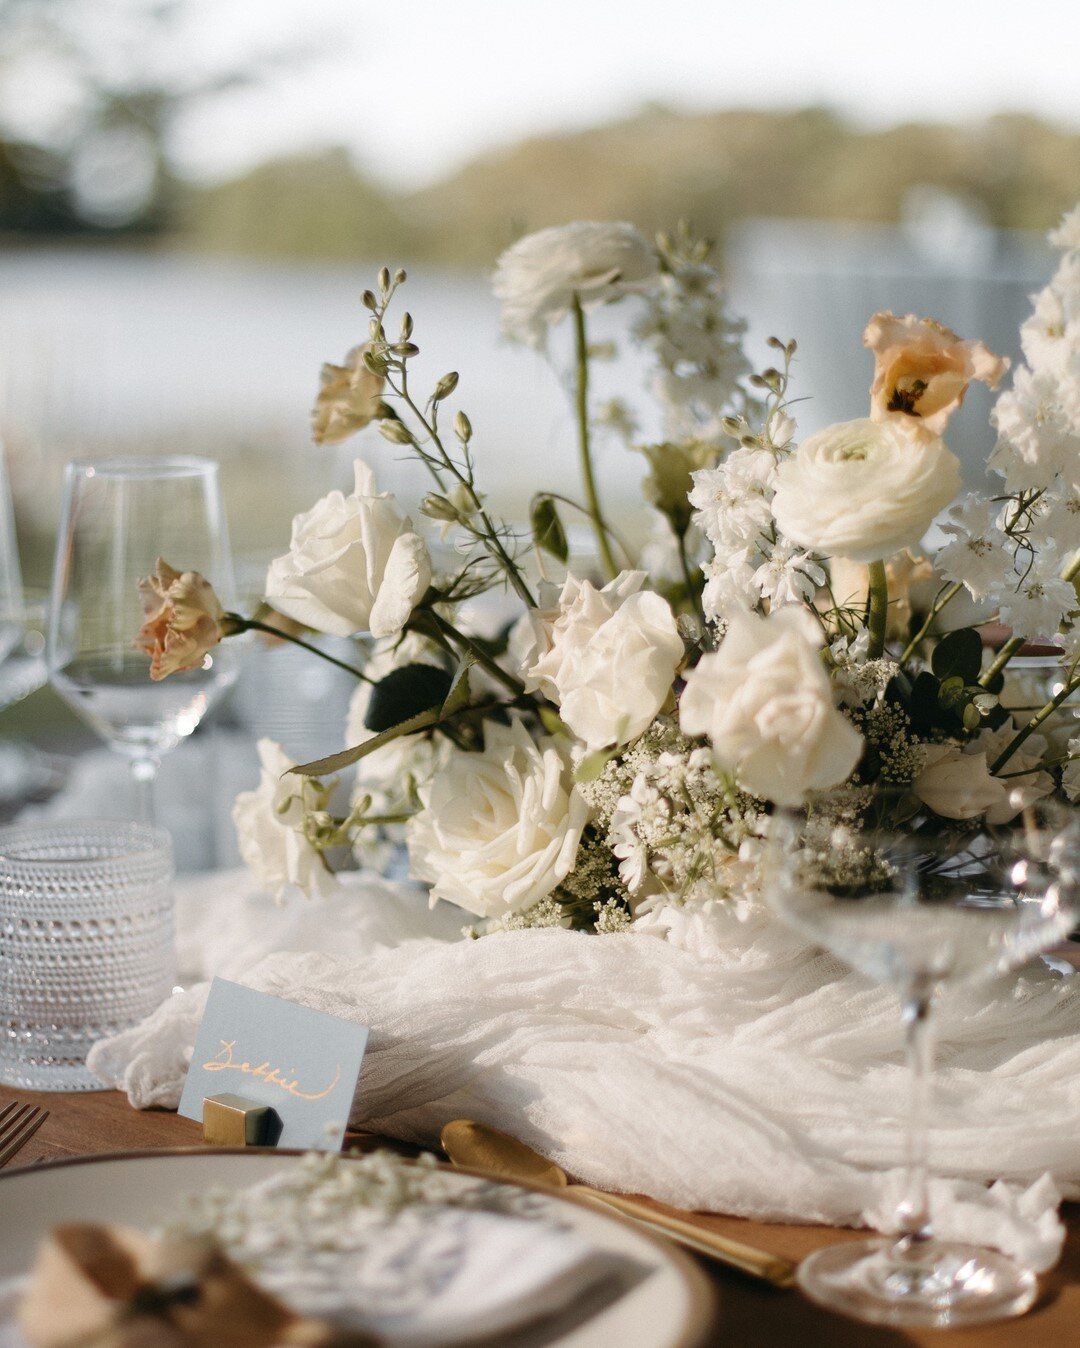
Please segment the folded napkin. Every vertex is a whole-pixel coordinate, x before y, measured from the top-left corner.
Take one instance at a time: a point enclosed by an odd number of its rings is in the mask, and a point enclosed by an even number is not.
[[[204,1242],[153,1240],[139,1232],[122,1228],[84,1225],[57,1227],[42,1244],[17,1313],[18,1326],[30,1348],[199,1348],[228,1344],[232,1348],[265,1348],[269,1345],[305,1345],[309,1348],[370,1348],[376,1341],[366,1334],[339,1329],[299,1315],[251,1282],[233,1263]]]
[[[459,917],[442,904],[428,916],[422,895],[385,881],[355,876],[330,903],[299,900],[278,911],[239,873],[227,873],[182,894],[180,924],[201,975],[221,972],[257,988],[370,1026],[369,1048],[353,1113],[354,1124],[428,1146],[448,1119],[468,1116],[510,1131],[595,1187],[647,1194],[675,1205],[771,1220],[877,1226],[899,1192],[908,1086],[896,1000],[759,911],[741,919],[720,903],[700,912],[666,909],[630,933],[593,936],[557,929],[513,931],[470,941],[452,939]],[[950,1234],[984,1240],[1044,1265],[1053,1261],[1064,1232],[1054,1213],[1060,1193],[1080,1197],[1080,982],[1037,963],[997,983],[947,994],[942,1000],[931,1148],[935,1218]],[[207,988],[198,985],[165,1004],[142,1025],[94,1048],[89,1064],[104,1082],[125,1089],[136,1106],[177,1104]]]

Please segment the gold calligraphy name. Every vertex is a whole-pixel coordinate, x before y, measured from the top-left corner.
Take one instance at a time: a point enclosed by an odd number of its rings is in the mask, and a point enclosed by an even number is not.
[[[238,1062],[234,1060],[235,1041],[220,1040],[221,1048],[213,1058],[203,1064],[203,1069],[212,1072],[231,1070],[261,1079],[268,1085],[274,1085],[295,1098],[312,1101],[323,1099],[334,1090],[341,1078],[341,1065],[336,1065],[334,1080],[324,1089],[317,1092],[305,1092],[299,1088],[299,1079],[291,1078],[265,1060],[256,1066],[246,1061]]]

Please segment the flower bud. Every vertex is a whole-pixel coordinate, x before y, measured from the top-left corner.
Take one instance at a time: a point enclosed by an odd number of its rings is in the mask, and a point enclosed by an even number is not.
[[[379,421],[378,428],[381,434],[392,443],[403,445],[410,445],[414,443],[414,437],[407,427],[398,420],[387,419]]]
[[[380,290],[385,294],[390,287],[390,273],[388,268],[384,266],[380,270],[378,276],[378,282]]]
[[[373,312],[377,310],[378,306],[378,301],[375,295],[370,289],[366,289],[362,294],[361,299],[363,305]]]
[[[459,516],[459,512],[452,502],[444,496],[437,493],[429,493],[424,498],[420,506],[420,512],[429,518],[446,522],[456,522]]]
[[[471,439],[472,433],[472,429],[470,421],[463,411],[458,411],[455,415],[453,425],[454,431],[458,438],[462,443],[466,443]]]
[[[413,330],[413,320],[411,314],[406,311],[402,317],[400,328],[401,341],[408,341],[412,334]]]
[[[404,284],[407,278],[407,274],[405,270],[400,268],[395,272],[394,281],[396,285]]]
[[[457,372],[450,372],[439,379],[433,394],[433,401],[437,402],[442,400],[449,396],[454,390],[458,383],[459,377]]]
[[[412,357],[419,354],[419,347],[409,341],[404,341],[393,345],[390,349],[394,354],[404,358]]]

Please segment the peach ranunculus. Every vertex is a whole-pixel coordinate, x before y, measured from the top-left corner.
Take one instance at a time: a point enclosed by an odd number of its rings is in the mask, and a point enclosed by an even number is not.
[[[364,343],[350,350],[343,365],[323,364],[320,375],[320,389],[312,412],[313,438],[317,444],[335,444],[343,442],[376,418],[385,381],[368,369],[364,362],[364,355],[370,348],[370,343]]]
[[[910,315],[900,318],[887,311],[874,314],[864,331],[863,342],[874,354],[875,368],[871,391],[871,419],[881,422],[900,417],[911,432],[927,438],[941,437],[953,412],[961,405],[970,381],[978,379],[994,389],[1009,367],[1008,359],[993,354],[982,341],[965,340],[937,321]]]
[[[151,656],[150,677],[157,682],[171,674],[200,667],[206,655],[229,632],[224,611],[210,583],[198,572],[178,572],[158,557],[155,574],[139,580],[138,587],[145,619],[134,644]]]

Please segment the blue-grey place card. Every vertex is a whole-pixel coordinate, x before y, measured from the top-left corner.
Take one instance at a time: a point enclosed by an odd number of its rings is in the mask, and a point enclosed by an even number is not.
[[[341,1146],[368,1038],[366,1027],[221,979],[213,979],[179,1107],[180,1115],[202,1121],[204,1098],[225,1094],[236,1095],[272,1109],[272,1130],[267,1140],[283,1147],[335,1150]]]

